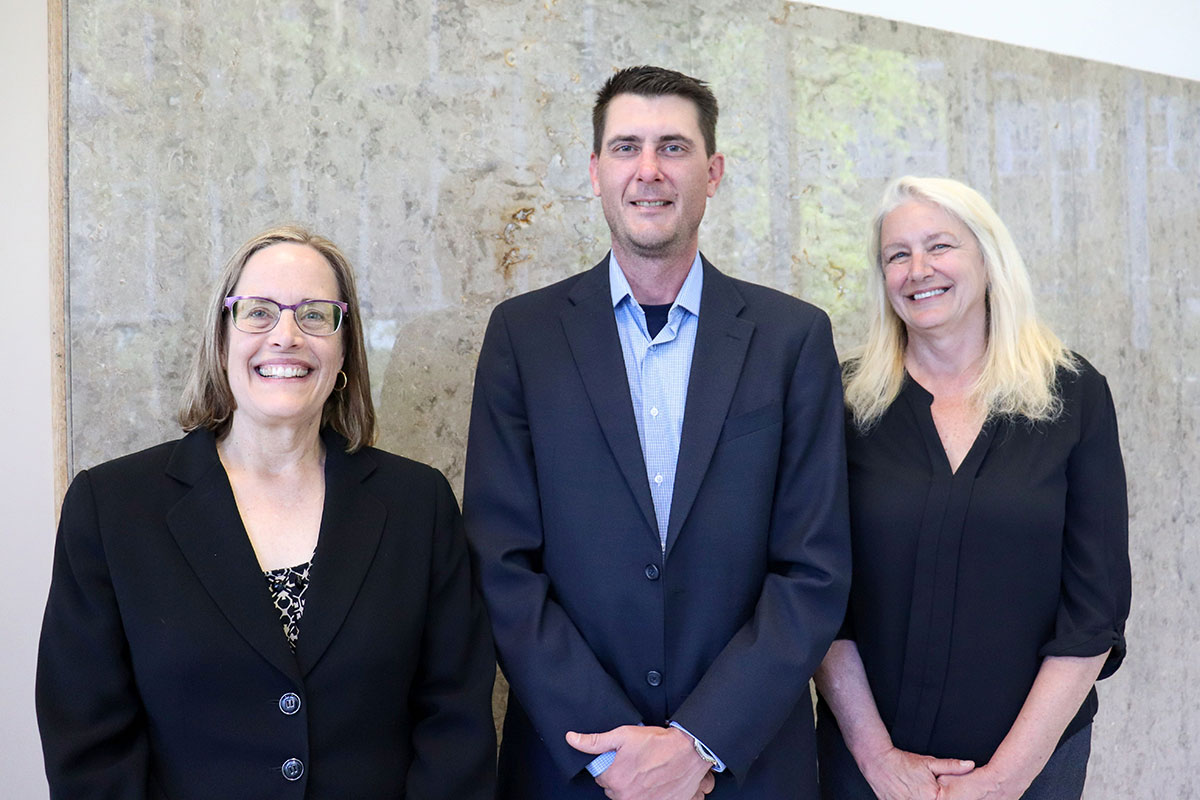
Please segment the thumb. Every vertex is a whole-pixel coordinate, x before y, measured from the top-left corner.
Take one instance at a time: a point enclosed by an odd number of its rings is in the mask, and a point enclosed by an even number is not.
[[[617,749],[620,743],[620,736],[613,731],[598,733],[581,733],[570,731],[564,735],[568,745],[581,752],[598,755]]]
[[[935,776],[948,775],[963,775],[969,773],[974,769],[975,765],[973,761],[966,760],[939,758],[935,758],[930,760],[928,767]]]

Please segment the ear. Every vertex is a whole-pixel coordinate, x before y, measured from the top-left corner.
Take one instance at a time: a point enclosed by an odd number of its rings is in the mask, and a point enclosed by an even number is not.
[[[719,185],[723,177],[725,166],[725,158],[722,153],[716,152],[709,158],[708,169],[708,173],[707,196],[710,198],[714,196]]]
[[[594,196],[600,197],[601,193],[598,175],[598,155],[594,152],[590,155],[589,166],[589,173],[592,185]]]

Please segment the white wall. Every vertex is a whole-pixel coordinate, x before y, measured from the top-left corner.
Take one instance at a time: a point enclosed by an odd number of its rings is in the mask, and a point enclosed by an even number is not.
[[[1200,51],[1195,44],[1200,30],[1200,3],[1195,0],[998,0],[976,3],[959,0],[808,0],[812,4],[930,27],[1122,66],[1200,81]]]
[[[4,3],[4,23],[0,30],[0,107],[6,111],[0,134],[0,256],[9,310],[3,335],[7,385],[0,416],[0,438],[7,456],[0,467],[0,671],[0,764],[5,796],[33,800],[46,797],[32,701],[36,637],[48,582],[54,520],[50,372],[49,276],[47,8],[43,0]],[[979,6],[955,0],[836,0],[822,5],[1193,79],[1200,80],[1200,56],[1191,44],[1200,34],[1200,4],[1193,0],[1089,0],[1010,0]]]
[[[5,456],[0,463],[0,782],[0,796],[33,800],[47,796],[32,701],[37,638],[49,578],[54,526],[50,364],[49,279],[48,28],[45,0],[5,1],[0,30],[0,105],[4,118],[0,126],[0,282],[5,297],[3,340],[4,388],[0,408],[0,442]]]

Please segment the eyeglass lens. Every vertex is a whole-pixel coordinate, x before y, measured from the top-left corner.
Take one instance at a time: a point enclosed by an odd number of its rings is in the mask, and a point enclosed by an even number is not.
[[[272,330],[278,322],[282,312],[280,304],[265,298],[246,298],[235,301],[232,307],[234,325],[239,330],[249,333],[262,333]],[[329,301],[311,301],[302,303],[295,307],[294,312],[297,325],[304,332],[312,335],[325,336],[335,333],[340,326],[342,319],[341,308]]]

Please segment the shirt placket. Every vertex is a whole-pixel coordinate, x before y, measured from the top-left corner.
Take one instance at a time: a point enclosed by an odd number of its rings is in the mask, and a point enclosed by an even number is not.
[[[648,347],[644,357],[642,375],[643,394],[641,410],[645,428],[647,474],[650,485],[659,531],[660,545],[664,551],[673,491],[676,455],[672,433],[673,415],[670,410],[665,359],[665,349],[675,340],[681,309],[672,308],[668,323]]]

